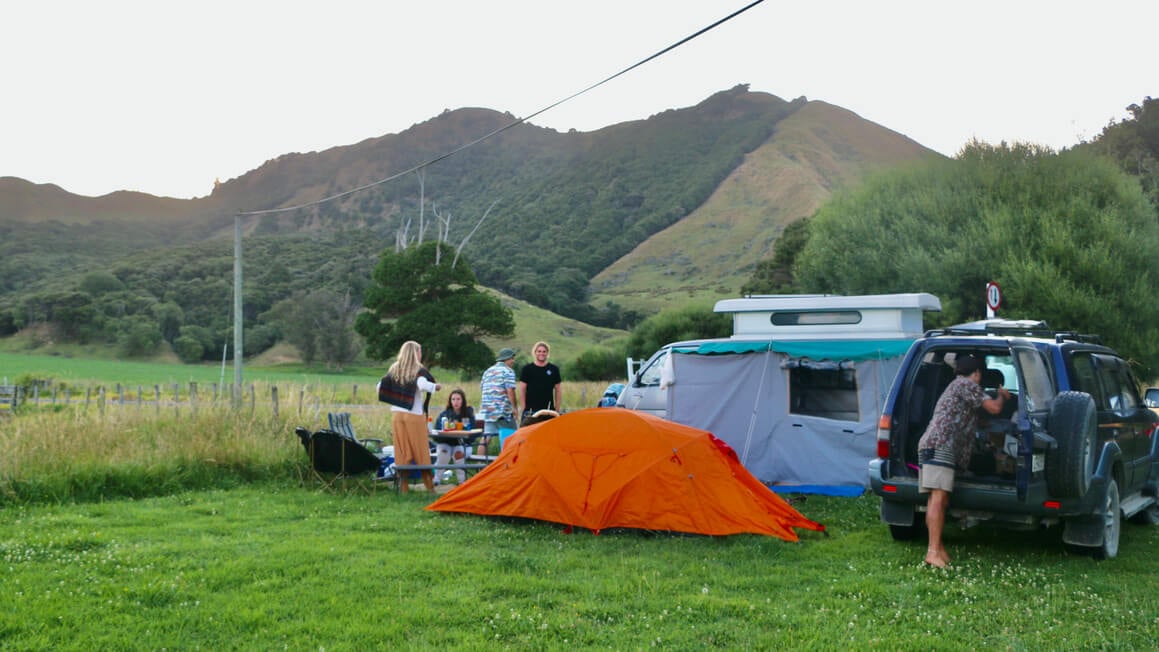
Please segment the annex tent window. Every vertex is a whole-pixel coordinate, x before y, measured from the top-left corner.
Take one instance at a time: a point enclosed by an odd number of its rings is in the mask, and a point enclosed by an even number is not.
[[[798,358],[786,360],[781,366],[789,371],[789,391],[790,413],[846,421],[860,421],[857,380],[855,364],[851,361],[814,361]]]

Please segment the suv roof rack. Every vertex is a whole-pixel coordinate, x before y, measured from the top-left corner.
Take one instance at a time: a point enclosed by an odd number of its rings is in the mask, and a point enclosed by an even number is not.
[[[1032,337],[1051,339],[1058,343],[1069,341],[1101,343],[1101,339],[1098,335],[1082,334],[1072,331],[1057,331],[1050,328],[1045,321],[1032,320],[986,319],[926,331],[923,337],[931,337],[955,335],[960,336],[981,336],[990,335]]]

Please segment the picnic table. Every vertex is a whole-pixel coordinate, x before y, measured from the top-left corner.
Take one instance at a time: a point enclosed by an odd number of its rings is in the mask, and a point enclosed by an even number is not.
[[[404,474],[414,471],[427,471],[436,472],[444,470],[463,471],[469,475],[485,468],[493,458],[487,456],[469,455],[463,463],[431,464],[394,464],[395,471],[394,482],[396,491],[403,480]],[[430,442],[459,446],[469,447],[473,445],[476,439],[483,435],[483,430],[479,428],[470,430],[443,430],[433,431],[429,433]],[[484,437],[485,444],[488,437]]]

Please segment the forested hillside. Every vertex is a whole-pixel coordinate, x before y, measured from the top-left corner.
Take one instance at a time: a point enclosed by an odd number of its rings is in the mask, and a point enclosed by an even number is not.
[[[788,218],[816,202],[816,190],[752,164],[754,153],[776,141],[783,122],[812,104],[802,98],[790,102],[740,86],[711,96],[698,105],[587,133],[562,133],[523,123],[410,174],[384,180],[463,146],[514,121],[511,115],[485,109],[453,110],[404,131],[321,152],[287,154],[218,186],[209,197],[175,201],[130,192],[83,199],[50,185],[35,185],[16,179],[0,179],[0,336],[37,325],[56,325],[59,336],[118,344],[128,352],[185,335],[185,343],[202,338],[207,357],[230,317],[233,223],[239,214],[245,234],[245,314],[249,352],[286,336],[287,310],[273,310],[281,301],[303,303],[312,292],[357,303],[379,252],[393,248],[397,237],[433,239],[441,229],[452,244],[464,243],[463,256],[483,284],[552,311],[590,323],[624,327],[655,307],[648,303],[589,302],[591,279],[653,236],[712,205],[726,179],[755,188],[781,188],[765,201],[729,203],[728,220],[745,226],[757,246],[745,255],[758,258]],[[785,153],[800,173],[826,186],[845,178],[831,163],[848,159],[860,170],[897,162],[897,147],[849,148],[850,134],[862,128],[886,131],[848,113],[842,126],[815,123],[809,147]],[[701,265],[695,271],[703,284],[724,289],[739,277],[725,266]],[[732,241],[722,240],[699,251],[726,261],[732,256]],[[901,136],[888,132],[911,155],[927,151]]]

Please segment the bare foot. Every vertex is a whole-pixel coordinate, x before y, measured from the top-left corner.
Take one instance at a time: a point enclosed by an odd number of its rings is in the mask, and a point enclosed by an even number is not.
[[[924,563],[930,566],[938,568],[946,568],[949,564],[949,560],[941,557],[930,552],[924,559]]]

